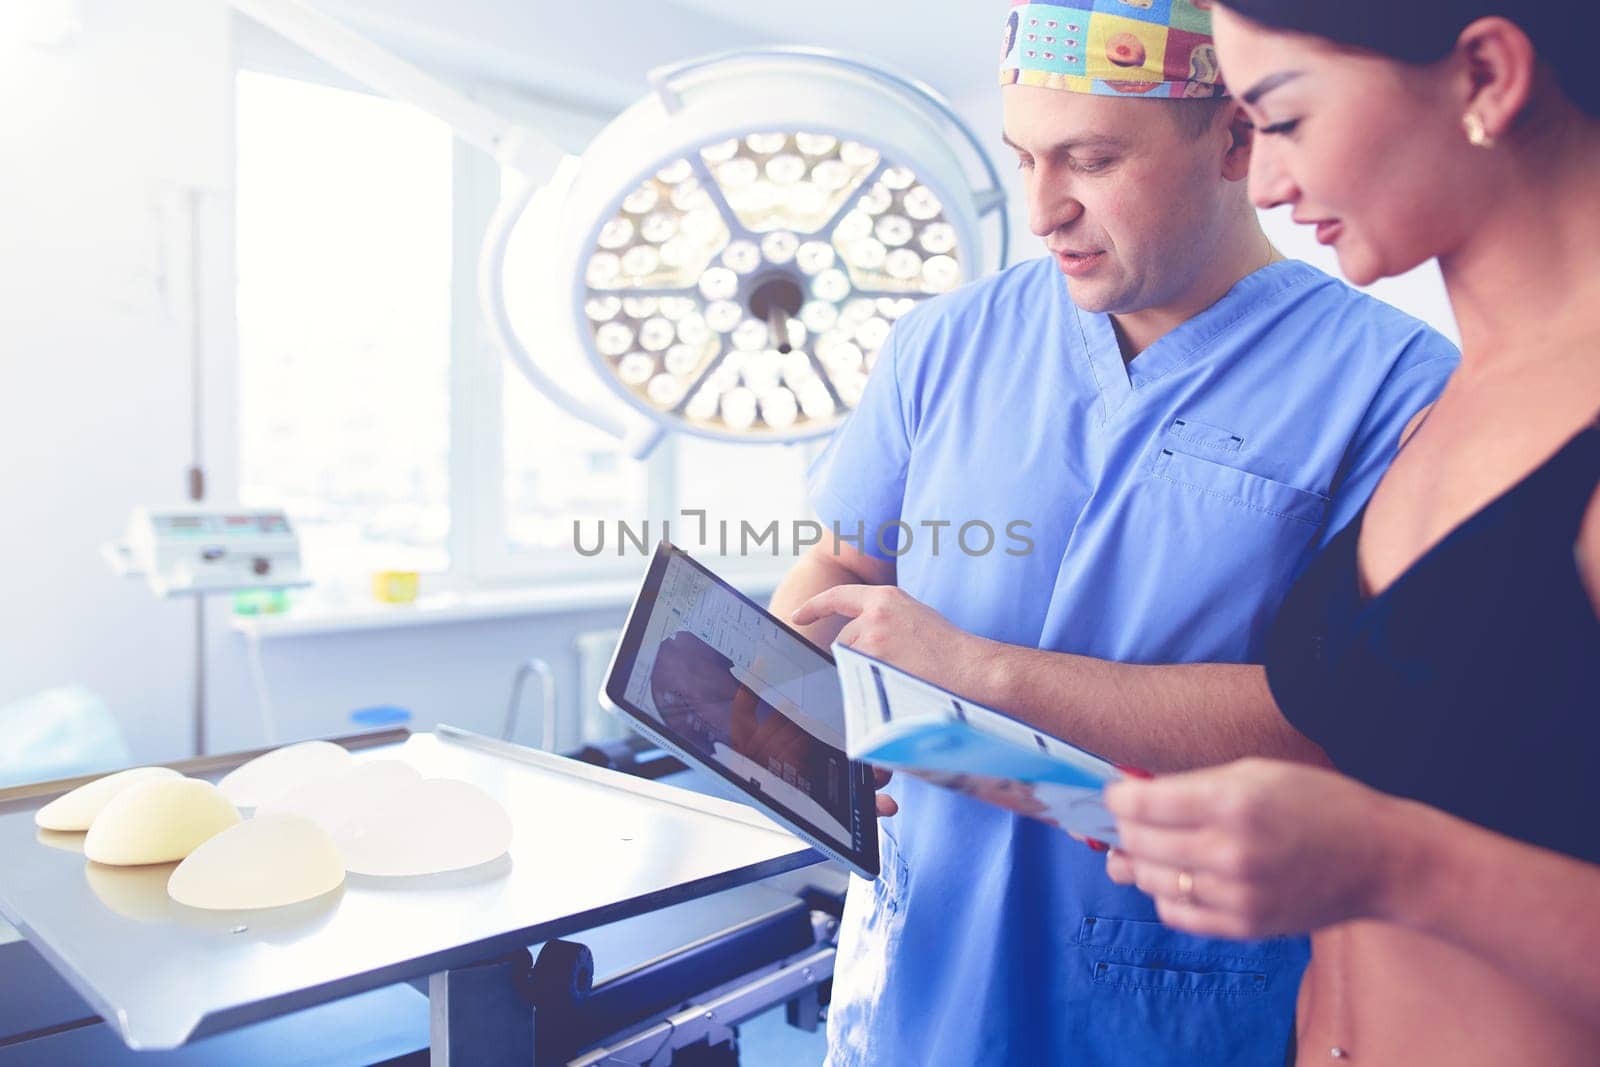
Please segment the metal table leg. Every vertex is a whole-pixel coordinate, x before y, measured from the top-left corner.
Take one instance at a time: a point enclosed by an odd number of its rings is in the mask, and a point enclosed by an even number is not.
[[[500,958],[431,975],[428,986],[430,1009],[430,1067],[528,1067],[534,1062],[534,1022],[529,981],[533,959],[526,948]]]

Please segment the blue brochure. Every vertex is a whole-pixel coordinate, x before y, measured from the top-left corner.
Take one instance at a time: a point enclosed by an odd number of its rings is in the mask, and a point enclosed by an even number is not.
[[[1105,759],[1039,731],[996,710],[969,701],[884,662],[837,643],[832,646],[843,694],[847,755],[855,759],[898,770],[1082,836],[1117,844],[1114,822],[1102,803],[1104,785],[1125,777],[1125,772]]]

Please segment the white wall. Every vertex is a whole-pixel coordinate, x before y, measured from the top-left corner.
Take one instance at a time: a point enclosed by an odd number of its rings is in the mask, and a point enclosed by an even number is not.
[[[576,728],[578,703],[592,705],[593,693],[579,693],[576,635],[585,631],[614,629],[622,624],[626,604],[617,607],[532,617],[269,639],[262,643],[262,659],[277,723],[277,739],[281,742],[352,731],[347,714],[356,708],[392,703],[412,710],[414,729],[428,729],[442,721],[498,736],[516,668],[528,657],[540,656],[554,668],[559,702],[557,748],[570,748],[581,742]],[[214,751],[228,751],[261,746],[263,735],[256,700],[247,671],[245,639],[234,633],[217,633],[212,645]],[[530,680],[523,695],[517,740],[535,745],[540,735],[539,684]]]
[[[182,751],[192,652],[188,607],[154,602],[142,588],[114,581],[96,553],[99,543],[117,534],[135,503],[180,499],[189,455],[187,285],[178,243],[185,232],[181,190],[209,189],[204,224],[225,224],[227,210],[214,194],[229,182],[230,107],[226,23],[219,6],[206,0],[175,0],[135,5],[104,1],[80,5],[83,28],[55,46],[39,46],[7,33],[0,45],[0,256],[0,486],[0,567],[0,701],[77,679],[114,701],[145,755]]]

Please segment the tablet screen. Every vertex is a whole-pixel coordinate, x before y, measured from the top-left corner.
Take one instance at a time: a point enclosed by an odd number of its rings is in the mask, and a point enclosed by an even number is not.
[[[877,872],[877,851],[871,769],[846,757],[841,690],[832,659],[677,548],[664,544],[658,550],[630,618],[605,687],[611,703],[660,734],[675,749],[738,786],[768,811],[856,867]]]

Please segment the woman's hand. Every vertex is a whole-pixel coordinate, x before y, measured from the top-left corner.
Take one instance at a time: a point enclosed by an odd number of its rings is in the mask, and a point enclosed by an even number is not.
[[[1128,780],[1108,786],[1106,801],[1117,822],[1122,844],[1108,854],[1107,871],[1114,882],[1136,885],[1154,898],[1161,920],[1171,926],[1199,934],[1236,938],[1252,938],[1304,932],[1348,919],[1384,916],[1393,887],[1402,883],[1399,868],[1406,852],[1391,835],[1405,814],[1405,804],[1331,771],[1285,762],[1249,758],[1220,767],[1144,781]]]

